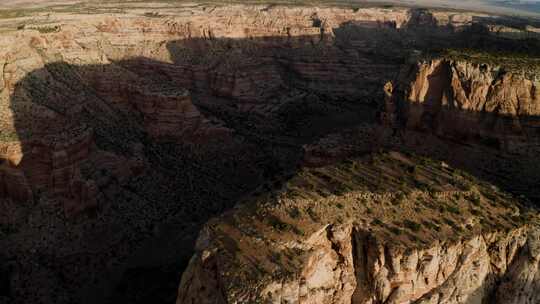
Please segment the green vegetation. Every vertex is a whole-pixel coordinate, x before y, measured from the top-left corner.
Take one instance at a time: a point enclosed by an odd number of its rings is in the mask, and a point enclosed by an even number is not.
[[[267,219],[268,223],[275,229],[279,231],[285,231],[290,230],[291,226],[288,224],[282,221],[282,220],[275,216],[268,216]]]
[[[36,27],[35,29],[39,31],[39,32],[43,34],[52,33],[60,31],[60,26],[43,26],[41,27]]]
[[[460,232],[461,230],[462,232],[462,228],[457,225],[453,220],[448,218],[444,218],[444,222],[449,226],[456,231]]]
[[[481,65],[486,64],[494,66],[498,66],[507,71],[524,71],[527,73],[532,73],[534,77],[540,69],[540,56],[536,55],[532,52],[523,52],[517,51],[513,52],[505,51],[494,51],[474,49],[447,49],[436,53],[435,57],[441,57],[457,61],[466,61]],[[487,142],[486,145],[492,146],[497,143]]]
[[[300,217],[301,213],[300,209],[296,206],[292,207],[289,211],[289,216],[294,219],[298,219]]]
[[[308,207],[306,210],[311,219],[316,222],[320,221],[320,217],[317,214],[313,209],[312,207]]]
[[[393,233],[393,234],[398,236],[402,234],[403,232],[400,228],[393,226],[388,227],[389,231]]]
[[[155,18],[159,18],[164,17],[164,16],[157,12],[148,12],[144,13],[145,18],[146,17]]]
[[[379,226],[383,226],[384,224],[380,219],[376,218],[370,223],[373,225]]]
[[[450,206],[450,205],[446,207],[446,209],[449,213],[450,212],[454,214],[459,214],[461,213],[460,209],[456,206]]]
[[[7,142],[18,141],[19,139],[19,137],[16,131],[12,131],[4,130],[0,129],[0,142]]]
[[[473,205],[478,206],[480,205],[481,201],[480,195],[478,193],[474,192],[467,197],[467,198]]]
[[[404,222],[404,226],[414,232],[418,232],[420,231],[422,227],[421,224],[415,222],[410,220],[405,220]]]

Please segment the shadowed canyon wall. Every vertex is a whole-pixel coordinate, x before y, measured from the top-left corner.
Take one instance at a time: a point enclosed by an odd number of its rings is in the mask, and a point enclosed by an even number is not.
[[[369,95],[365,86],[318,87],[316,83],[328,82],[336,68],[350,84],[371,75],[365,70],[347,70],[347,64],[360,61],[355,57],[342,63],[328,55],[318,63],[319,54],[338,51],[314,23],[313,11],[294,10],[282,17],[283,10],[271,11],[266,19],[258,8],[245,11],[221,8],[212,13],[200,11],[192,20],[161,18],[81,16],[77,23],[65,22],[53,32],[30,28],[2,36],[1,69],[1,192],[3,208],[2,269],[7,268],[5,294],[11,302],[81,303],[126,302],[173,302],[180,274],[192,251],[193,241],[201,224],[208,218],[233,205],[239,197],[259,187],[269,187],[277,176],[295,169],[301,156],[301,144],[314,137],[367,118],[374,120],[373,111],[360,104],[350,104],[347,111],[341,108],[339,100]],[[348,19],[352,11],[342,10],[337,20]],[[368,19],[376,20],[381,12],[367,14]],[[323,99],[336,93],[333,103],[326,103]],[[389,68],[383,63],[375,63],[383,72]],[[391,70],[397,72],[397,64]]]
[[[9,233],[0,242],[10,266],[9,299],[15,302],[83,303],[124,302],[134,303],[174,301],[180,275],[193,251],[194,239],[203,222],[235,205],[240,198],[255,192],[269,192],[295,173],[302,162],[304,145],[335,131],[362,123],[374,124],[376,107],[384,98],[383,85],[399,75],[402,66],[416,49],[444,48],[477,31],[466,26],[474,22],[471,14],[435,16],[423,10],[391,9],[336,9],[230,6],[195,9],[184,17],[86,16],[52,25],[28,27],[0,36],[0,44],[9,47],[0,49],[0,195],[3,206],[2,223]],[[432,95],[442,96],[445,84],[433,89]]]

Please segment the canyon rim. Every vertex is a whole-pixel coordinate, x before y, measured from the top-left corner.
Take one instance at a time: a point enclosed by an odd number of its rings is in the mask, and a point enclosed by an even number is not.
[[[0,9],[0,303],[467,303],[540,303],[540,23],[539,19],[453,9],[409,7],[341,1],[314,4],[307,2],[262,2],[106,1],[23,6]]]

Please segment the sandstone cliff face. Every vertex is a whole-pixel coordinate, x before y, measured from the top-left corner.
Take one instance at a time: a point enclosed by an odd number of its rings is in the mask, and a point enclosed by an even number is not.
[[[202,143],[215,138],[227,138],[232,133],[218,119],[207,119],[193,102],[192,93],[200,94],[199,103],[213,104],[213,97],[232,99],[238,110],[253,109],[252,104],[262,104],[257,111],[267,114],[275,109],[265,104],[268,99],[279,95],[289,85],[315,89],[325,82],[324,90],[338,98],[352,99],[369,95],[372,90],[354,85],[360,78],[369,83],[380,82],[371,76],[373,70],[388,76],[397,70],[397,65],[382,64],[350,55],[354,48],[364,51],[372,50],[375,45],[364,45],[362,35],[344,52],[335,46],[337,41],[348,37],[348,33],[333,32],[348,22],[358,22],[372,30],[382,27],[401,28],[412,18],[406,9],[369,9],[356,11],[347,9],[224,6],[206,10],[200,7],[178,12],[162,18],[141,17],[137,12],[106,16],[101,15],[51,16],[41,22],[40,16],[33,23],[2,35],[0,41],[6,47],[0,50],[0,129],[6,146],[20,145],[20,151],[0,154],[0,158],[7,163],[2,170],[2,194],[18,201],[30,200],[37,189],[50,189],[60,197],[72,202],[84,196],[80,209],[95,205],[95,181],[80,176],[80,164],[87,161],[91,152],[116,146],[121,138],[123,150],[135,145],[144,132],[155,142],[165,141]],[[118,159],[129,159],[134,156],[128,151]],[[101,143],[105,140],[110,144],[105,148]]]
[[[388,177],[371,177],[381,181],[359,178],[347,168],[369,175],[375,167],[389,175],[394,162],[403,162],[414,167],[415,160],[396,153],[390,153],[389,158],[379,159],[370,165],[354,160],[336,166],[339,170],[335,171],[333,165],[310,169],[291,180],[279,194],[264,197],[253,205],[248,203],[221,217],[210,221],[200,234],[195,253],[182,277],[176,303],[451,303],[534,303],[538,293],[533,287],[539,283],[537,266],[540,229],[534,224],[513,222],[509,214],[524,215],[525,209],[513,209],[512,204],[491,186],[485,184],[476,190],[464,191],[458,183],[444,181],[443,172],[451,169],[446,165],[422,165],[418,172],[430,172],[432,179],[441,181],[428,193],[416,190],[405,195],[388,185]],[[442,206],[462,196],[458,206],[447,213]],[[425,173],[415,173],[416,182],[400,187],[413,190]],[[369,193],[353,191],[367,184],[377,185]],[[327,189],[335,189],[337,195],[324,196]],[[442,213],[434,218],[434,209],[443,208]],[[486,221],[501,221],[485,227]],[[465,184],[472,177],[465,177]],[[401,180],[407,180],[405,172]]]
[[[171,297],[148,286],[168,288],[173,279],[149,281],[145,271],[182,272],[182,256],[191,255],[191,238],[202,222],[264,183],[275,184],[278,177],[299,166],[303,144],[343,125],[374,120],[366,105],[382,99],[381,87],[397,74],[405,56],[417,46],[412,41],[447,44],[458,30],[473,23],[475,14],[395,8],[351,8],[169,4],[160,3],[154,13],[149,3],[123,4],[121,10],[106,14],[78,8],[55,14],[16,18],[4,33],[5,21],[0,21],[0,185],[0,203],[7,212],[0,214],[0,245],[18,265],[11,283],[14,303],[41,302],[62,303],[115,302],[112,289],[119,288],[122,301],[142,301],[138,294]],[[180,288],[178,302],[248,302],[262,299],[274,302],[305,300],[312,303],[397,301],[469,298],[500,294],[498,278],[508,278],[508,285],[534,286],[535,247],[523,241],[529,230],[523,225],[522,210],[502,196],[491,199],[462,186],[463,177],[441,165],[426,165],[395,154],[390,166],[381,166],[355,162],[351,168],[315,169],[288,194],[301,196],[300,202],[286,199],[285,209],[263,210],[249,226],[250,212],[237,218],[247,225],[209,225]],[[372,150],[377,136],[370,130],[361,141],[331,150],[306,144],[306,163],[313,167]],[[486,246],[508,248],[511,270],[493,270],[496,258],[486,257]],[[100,205],[98,216],[70,221],[57,212],[59,201],[69,216]],[[403,201],[393,190],[422,188]],[[388,103],[400,87],[386,87]],[[534,248],[521,251],[517,262],[515,248]],[[451,267],[457,255],[465,261]],[[480,277],[470,278],[473,268]],[[515,297],[530,297],[526,292]]]
[[[232,131],[218,119],[205,117],[198,108],[201,104],[217,113],[224,112],[224,105],[214,101],[219,98],[234,106],[234,112],[252,112],[265,118],[282,111],[283,95],[290,90],[314,91],[332,99],[366,104],[379,97],[380,87],[398,72],[401,55],[399,49],[404,43],[399,31],[422,28],[450,34],[446,28],[459,29],[473,22],[471,14],[456,15],[445,11],[434,14],[427,11],[398,8],[349,9],[266,6],[218,6],[206,9],[203,5],[172,12],[168,11],[154,18],[141,16],[139,11],[108,15],[83,15],[39,17],[33,22],[1,35],[1,44],[8,46],[0,51],[0,88],[2,100],[0,113],[4,119],[0,126],[8,141],[18,137],[28,151],[32,150],[31,138],[48,135],[55,136],[65,131],[62,126],[74,121],[86,121],[90,133],[95,134],[98,147],[106,133],[118,133],[110,122],[115,120],[131,130],[129,147],[143,132],[156,141],[196,142],[201,143],[216,138],[229,138]],[[56,184],[70,184],[71,168],[47,176],[41,173],[41,179],[54,179]],[[31,157],[25,157],[26,168],[49,166]],[[22,188],[42,188],[40,183],[35,184],[34,177],[25,177]],[[67,148],[68,157],[81,163],[84,152],[72,156]],[[464,109],[481,107],[473,95],[472,105],[464,104]],[[531,94],[538,94],[531,84],[522,88],[523,95],[528,88]],[[495,98],[508,93],[502,88]],[[61,153],[55,148],[51,152],[61,158]],[[465,97],[459,97],[457,102],[466,104]],[[504,81],[503,87],[510,81],[518,83],[519,79]],[[101,123],[91,118],[100,116]],[[519,111],[529,111],[520,106]],[[378,58],[378,51],[385,60]]]
[[[81,179],[79,166],[81,162],[87,159],[92,145],[92,134],[88,130],[64,142],[55,143],[46,139],[29,141],[22,144],[2,144],[4,153],[0,153],[0,159],[4,160],[0,168],[0,188],[4,190],[0,192],[0,197],[7,197],[19,202],[25,202],[32,201],[34,191],[50,191],[65,199],[65,211],[69,214],[96,205],[97,188],[93,182]]]
[[[398,121],[407,128],[432,132],[443,136],[480,141],[513,151],[527,151],[527,149],[538,147],[538,131],[540,111],[540,84],[534,73],[527,73],[517,70],[505,70],[504,67],[467,61],[457,61],[449,59],[437,59],[404,67],[397,82],[385,103],[386,112],[383,116],[391,121]]]
[[[503,233],[491,233],[455,243],[437,242],[424,249],[399,248],[372,237],[369,231],[350,225],[329,225],[312,235],[306,236],[305,241],[294,245],[309,252],[297,270],[297,275],[290,279],[280,279],[263,283],[254,290],[254,286],[246,286],[243,293],[231,293],[223,289],[231,283],[224,281],[225,271],[235,271],[222,269],[225,262],[220,246],[214,243],[214,235],[208,231],[203,231],[199,240],[197,251],[182,279],[177,303],[296,303],[485,303],[536,303],[538,295],[535,289],[539,284],[537,263],[540,257],[534,250],[538,245],[539,228],[522,228]]]

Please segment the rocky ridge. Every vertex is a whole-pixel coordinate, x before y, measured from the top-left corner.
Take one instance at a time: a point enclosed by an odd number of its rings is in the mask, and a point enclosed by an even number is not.
[[[274,189],[303,169],[338,162],[352,153],[358,157],[382,147],[388,130],[375,125],[375,107],[384,98],[383,85],[396,77],[409,56],[435,47],[483,42],[489,47],[517,48],[522,43],[484,31],[477,14],[397,8],[354,8],[218,5],[189,4],[130,7],[128,3],[120,8],[62,8],[62,12],[0,20],[0,44],[8,47],[0,49],[0,203],[4,212],[0,213],[0,285],[0,301],[65,303],[94,302],[173,302],[184,258],[191,256],[193,239],[201,224],[255,191],[275,195]],[[201,239],[198,252],[184,278],[177,301],[215,299],[219,290],[232,300],[299,298],[300,292],[282,290],[302,286],[302,297],[325,301],[335,296],[345,300],[359,286],[347,260],[356,238],[369,234],[377,243],[393,241],[400,252],[407,247],[425,255],[427,244],[436,243],[437,258],[448,259],[446,248],[461,256],[468,246],[481,258],[482,277],[462,288],[464,298],[472,294],[471,288],[487,281],[485,295],[506,294],[501,286],[514,287],[519,281],[499,282],[508,273],[517,276],[530,275],[536,262],[525,253],[512,259],[511,271],[486,270],[485,246],[516,241],[508,248],[530,248],[531,256],[536,256],[534,246],[523,241],[532,231],[524,222],[534,220],[534,213],[491,185],[467,188],[461,181],[480,183],[440,163],[394,153],[373,156],[373,161],[352,161],[343,167],[327,167],[328,172],[310,172],[287,192],[291,196],[275,207],[273,197],[261,206],[262,218],[254,218],[255,229],[218,224],[225,232],[211,231]],[[429,282],[415,281],[418,291],[388,270],[364,272],[381,278],[378,286],[366,286],[374,299],[418,299],[445,288],[441,278],[452,278],[446,274],[434,278],[426,273]],[[314,144],[324,135],[360,123],[369,125],[355,142],[326,142],[342,146],[330,151]],[[270,237],[268,255],[255,255],[259,263],[228,247],[243,242],[246,231],[250,246]],[[312,274],[310,248],[323,248],[323,274]],[[219,260],[218,266],[228,267],[224,277],[206,268],[205,256]],[[283,248],[306,249],[297,259],[283,259]],[[450,214],[445,222],[435,217],[424,223],[416,214],[430,216],[436,208],[440,214]],[[262,277],[270,296],[251,285],[254,274]],[[238,267],[228,253],[213,252],[223,246],[249,268]],[[308,285],[290,275],[293,269],[305,270]],[[223,288],[231,281],[254,287],[253,292],[238,287]],[[504,83],[501,94],[515,94],[516,86]],[[250,218],[252,211],[241,209],[240,220]],[[344,279],[331,280],[334,266]],[[395,99],[394,90],[387,87],[387,100]],[[468,263],[458,270],[467,275],[471,270]],[[217,276],[218,289],[206,289]],[[312,234],[314,244],[301,245]],[[401,286],[393,297],[393,285]],[[402,183],[398,176],[410,177]],[[253,271],[252,264],[263,266]],[[337,251],[345,255],[336,259]]]
[[[512,199],[492,186],[473,179],[443,164],[433,163],[393,152],[368,158],[306,170],[290,180],[280,192],[260,198],[208,223],[199,236],[195,254],[182,278],[177,303],[299,303],[474,303],[479,302],[506,303],[515,296],[515,303],[533,303],[538,296],[533,286],[538,286],[538,245],[540,232],[535,224],[538,214],[524,209],[513,209]],[[427,185],[429,190],[413,190],[424,181],[437,181]],[[407,182],[398,187],[391,184],[399,181],[399,176]],[[469,184],[480,187],[468,190]]]

